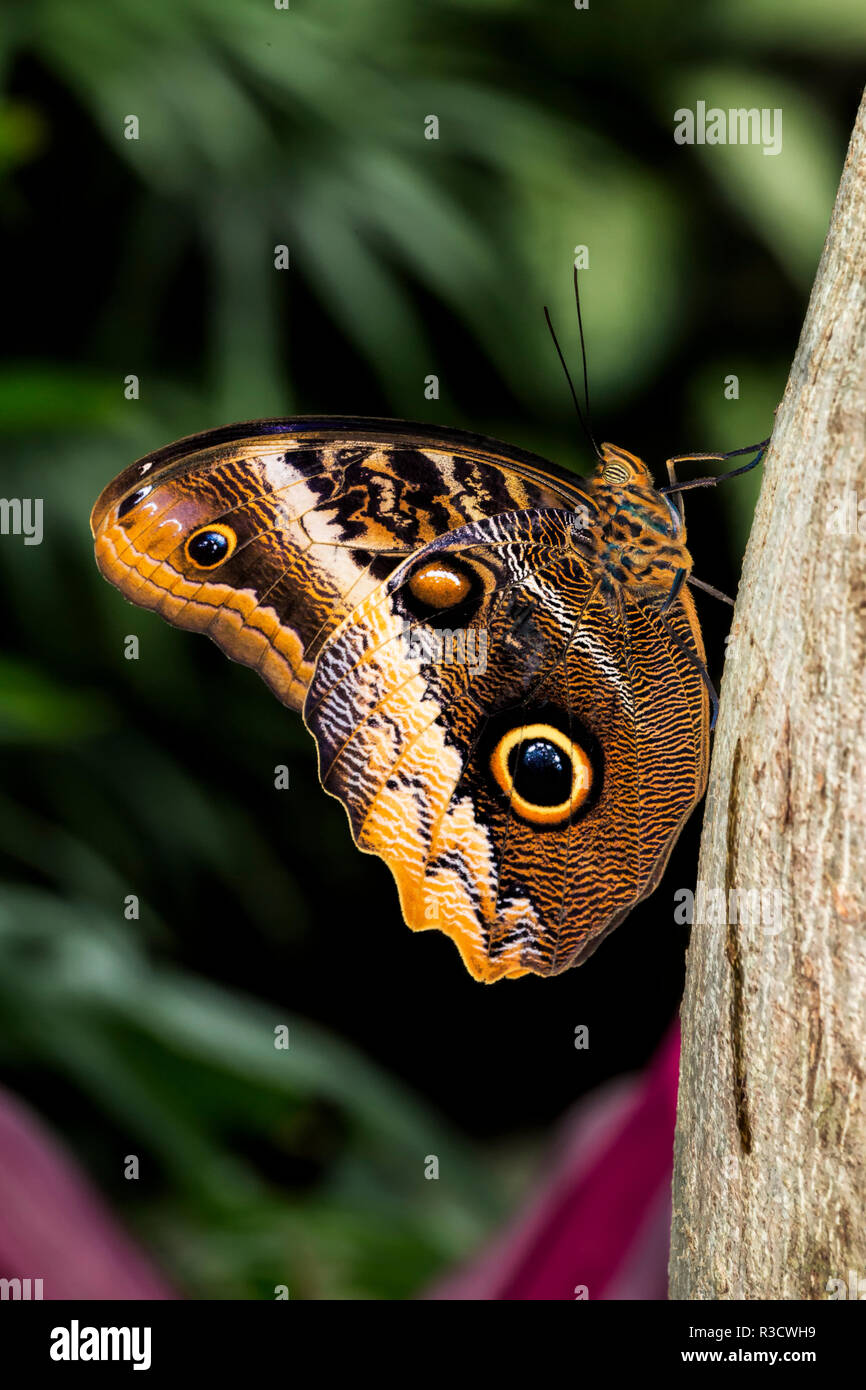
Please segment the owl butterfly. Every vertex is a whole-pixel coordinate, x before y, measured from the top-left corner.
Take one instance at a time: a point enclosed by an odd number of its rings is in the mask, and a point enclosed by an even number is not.
[[[301,713],[317,744],[322,786],[344,804],[356,845],[385,859],[396,879],[405,920],[414,931],[438,928],[454,940],[470,973],[479,980],[557,973],[582,961],[658,882],[674,841],[705,787],[711,698],[698,619],[685,582],[692,577],[678,490],[656,491],[646,465],[629,451],[605,444],[593,475],[584,480],[521,450],[457,430],[379,419],[297,417],[237,424],[195,435],[149,455],[125,470],[99,497],[91,518],[98,568],[127,598],[184,628],[208,634],[231,658],[255,668],[283,703]]]

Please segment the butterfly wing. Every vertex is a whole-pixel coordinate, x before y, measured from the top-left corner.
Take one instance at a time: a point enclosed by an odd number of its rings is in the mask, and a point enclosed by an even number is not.
[[[345,805],[358,847],[383,857],[396,878],[405,919],[413,930],[439,929],[453,938],[471,974],[481,980],[558,972],[586,957],[639,900],[654,889],[680,828],[705,789],[709,700],[695,657],[702,660],[699,631],[688,594],[664,615],[680,645],[673,645],[655,610],[606,584],[604,572],[582,548],[573,513],[551,510],[497,516],[439,537],[399,566],[350,616],[322,647],[303,713],[318,743],[321,781]],[[418,613],[412,578],[435,562],[471,570],[477,581],[462,606],[448,611],[451,658],[414,640]],[[522,756],[546,741],[567,751],[586,776],[578,803],[529,777],[536,802],[521,793]],[[463,633],[462,659],[454,660],[454,628]]]
[[[573,505],[583,496],[578,479],[531,455],[479,436],[391,420],[297,417],[244,423],[193,436],[143,458],[122,473],[99,497],[91,518],[98,568],[132,602],[155,610],[176,626],[207,633],[231,658],[257,669],[278,697],[291,708],[301,709],[318,653],[329,635],[403,558],[447,531],[484,517],[521,508]]]
[[[300,418],[238,425],[183,440],[129,467],[99,498],[92,515],[98,565],[127,597],[183,627],[208,633],[230,657],[256,668],[282,701],[303,713],[317,741],[323,785],[344,803],[358,846],[385,858],[396,878],[407,923],[415,930],[439,928],[454,938],[470,971],[479,979],[557,972],[583,958],[657,882],[678,830],[704,790],[707,750],[707,697],[693,654],[702,657],[697,620],[684,592],[666,615],[676,646],[650,606],[611,586],[581,539],[576,513],[598,509],[580,481],[537,458],[477,436],[390,421]],[[535,814],[511,775],[511,761],[524,777],[525,753],[547,745],[525,729],[545,730],[575,752],[584,774],[579,804],[566,797],[566,815]],[[406,636],[418,619],[417,571],[427,565],[463,570],[466,598],[432,617],[433,630],[451,635],[451,658],[430,660]]]

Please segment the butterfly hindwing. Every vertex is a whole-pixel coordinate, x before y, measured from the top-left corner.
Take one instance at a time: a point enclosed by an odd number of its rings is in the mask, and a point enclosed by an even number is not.
[[[400,566],[335,632],[320,655],[303,714],[318,743],[322,785],[344,802],[358,847],[382,856],[396,877],[405,919],[414,930],[440,929],[453,938],[470,972],[478,979],[557,973],[587,955],[636,902],[655,886],[677,833],[704,788],[705,766],[698,724],[706,724],[706,696],[698,668],[659,634],[653,614],[604,593],[603,574],[574,546],[574,517],[562,510],[503,515],[440,538]],[[518,729],[546,731],[587,758],[590,791],[576,808],[551,822],[500,783],[493,770],[497,749]],[[448,613],[465,624],[462,642],[433,660],[419,637],[410,592],[412,577],[434,560],[469,567],[478,573],[478,597],[469,611]],[[691,640],[688,610],[674,607],[667,618],[684,641]],[[484,670],[478,658],[486,641]]]

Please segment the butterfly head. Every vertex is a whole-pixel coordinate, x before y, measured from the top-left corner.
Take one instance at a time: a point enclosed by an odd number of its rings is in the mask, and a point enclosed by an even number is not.
[[[621,488],[636,484],[653,486],[653,478],[647,465],[637,456],[621,447],[608,443],[602,443],[600,447],[601,457],[594,474],[594,478],[610,487]]]
[[[595,539],[595,553],[606,569],[608,578],[616,586],[656,592],[666,598],[678,573],[690,574],[693,562],[687,549],[684,521],[672,498],[658,491],[648,466],[637,456],[621,447],[606,443],[600,446],[599,463],[589,483],[589,489],[602,517]]]

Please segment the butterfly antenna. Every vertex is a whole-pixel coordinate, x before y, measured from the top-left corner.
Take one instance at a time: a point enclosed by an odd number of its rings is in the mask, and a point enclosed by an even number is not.
[[[544,305],[544,313],[548,328],[550,333],[566,378],[577,414],[581,424],[597,456],[601,457],[600,453],[582,409],[570,374],[553,327],[548,307]]]
[[[578,321],[583,370],[584,397],[585,401],[586,427],[589,437],[597,456],[601,458],[601,453],[591,428],[591,416],[588,386],[588,374],[587,357],[579,293],[578,270],[576,263],[573,270],[574,290]]]

